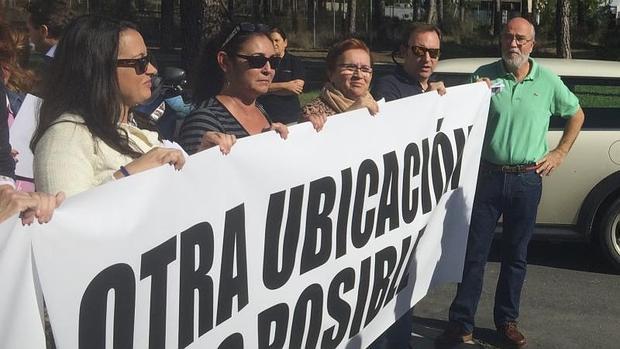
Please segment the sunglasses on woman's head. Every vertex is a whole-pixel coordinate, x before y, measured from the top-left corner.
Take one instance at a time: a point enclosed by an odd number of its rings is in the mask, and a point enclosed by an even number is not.
[[[134,68],[137,75],[140,75],[146,73],[148,66],[152,61],[152,57],[149,53],[148,55],[140,58],[130,59],[117,59],[117,67],[127,67]]]
[[[230,34],[228,35],[226,39],[220,47],[221,50],[240,33],[248,33],[263,32],[267,32],[270,28],[269,26],[262,24],[257,23],[257,24],[246,22],[242,22],[234,27]]]
[[[248,55],[236,54],[234,55],[247,61],[250,68],[257,69],[262,68],[269,62],[271,69],[277,69],[281,61],[281,57],[275,55],[268,58],[262,55]]]

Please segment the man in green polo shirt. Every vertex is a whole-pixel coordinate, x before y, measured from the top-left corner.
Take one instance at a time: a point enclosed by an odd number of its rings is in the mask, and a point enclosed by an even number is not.
[[[517,17],[508,22],[501,36],[502,60],[480,67],[473,75],[482,78],[488,78],[495,93],[491,100],[476,194],[473,207],[462,281],[459,285],[449,312],[450,325],[437,340],[438,345],[453,344],[461,342],[473,343],[474,319],[482,288],[484,270],[498,219],[503,214],[502,255],[501,269],[495,295],[494,320],[499,334],[508,346],[520,348],[526,344],[525,336],[517,329],[520,296],[526,272],[527,247],[533,232],[542,189],[541,177],[548,175],[561,164],[580,131],[584,118],[578,99],[563,83],[558,76],[538,64],[529,57],[534,45],[535,33],[533,25],[523,18]],[[546,139],[550,116],[558,116],[568,119],[559,144],[549,152]]]

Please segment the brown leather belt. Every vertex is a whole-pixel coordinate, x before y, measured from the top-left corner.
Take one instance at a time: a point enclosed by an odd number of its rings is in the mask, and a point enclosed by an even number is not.
[[[506,173],[524,173],[536,170],[538,166],[534,163],[521,164],[513,165],[500,165],[491,163],[486,161],[481,162],[483,168],[487,170],[496,171]]]

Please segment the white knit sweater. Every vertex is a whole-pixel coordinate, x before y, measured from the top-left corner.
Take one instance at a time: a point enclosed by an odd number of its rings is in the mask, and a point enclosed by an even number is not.
[[[70,121],[68,122],[58,122],[48,129],[37,144],[34,156],[34,173],[36,190],[54,194],[62,190],[68,197],[92,188],[114,179],[113,173],[119,169],[121,165],[125,165],[132,161],[131,157],[119,153],[99,139],[94,138],[85,125],[82,116],[71,114],[63,114],[58,121]],[[129,138],[129,142],[135,150],[144,153],[155,147],[162,146],[157,133],[141,129],[129,124],[120,124],[121,128],[127,131]]]

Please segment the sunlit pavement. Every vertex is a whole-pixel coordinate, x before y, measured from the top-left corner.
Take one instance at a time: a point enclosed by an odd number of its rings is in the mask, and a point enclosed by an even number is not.
[[[554,243],[542,241],[534,241],[530,246],[528,273],[521,300],[521,316],[519,326],[528,339],[527,348],[620,348],[620,277],[602,258],[596,248],[584,243],[568,242]],[[448,308],[456,289],[456,285],[445,285],[432,291],[415,307],[413,333],[411,343],[413,348],[434,348],[434,340],[443,330],[447,323]],[[485,283],[477,315],[474,337],[480,344],[474,345],[459,345],[454,348],[504,348],[496,335],[492,315],[494,291],[499,271],[497,252],[494,248],[485,276]]]

